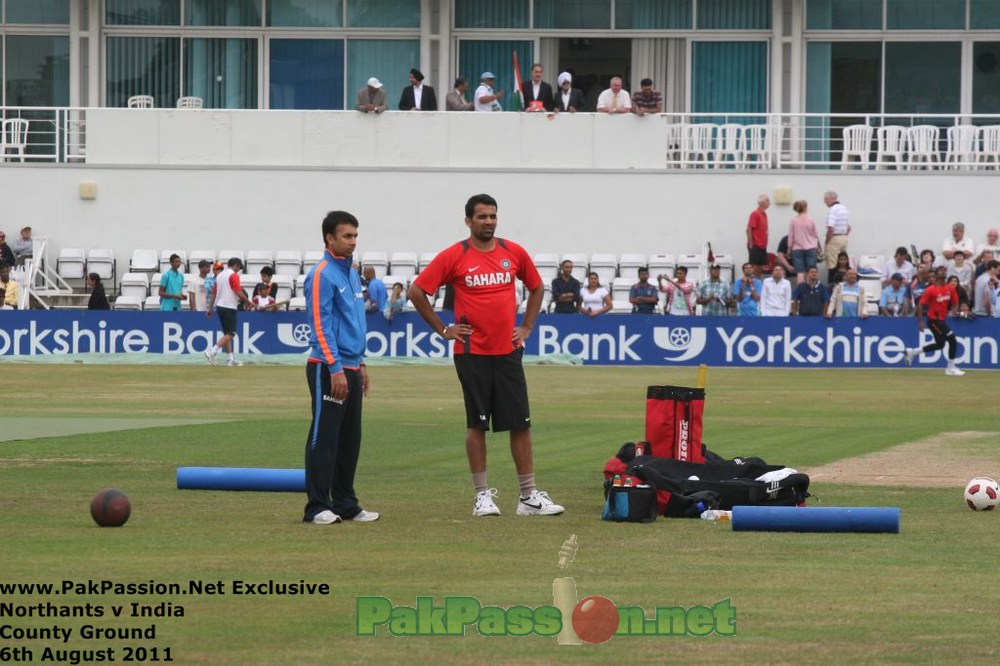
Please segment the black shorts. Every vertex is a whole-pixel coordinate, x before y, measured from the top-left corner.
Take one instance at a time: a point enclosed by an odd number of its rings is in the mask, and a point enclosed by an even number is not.
[[[488,430],[491,422],[493,432],[527,430],[530,426],[530,415],[526,381],[522,363],[523,350],[518,350],[508,355],[490,355],[464,354],[456,355],[454,359],[456,370],[462,386],[467,415],[467,427]]]
[[[231,335],[235,336],[237,332],[237,310],[223,307],[217,307],[216,309],[219,319],[221,328],[224,335]]]
[[[768,266],[768,254],[765,248],[755,247],[750,247],[748,251],[749,257],[748,262],[755,266]]]

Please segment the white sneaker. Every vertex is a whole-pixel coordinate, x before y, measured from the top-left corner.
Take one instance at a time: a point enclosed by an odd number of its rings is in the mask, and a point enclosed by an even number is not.
[[[372,522],[376,521],[380,518],[380,514],[376,512],[367,511],[362,509],[359,513],[349,520],[361,522]]]
[[[213,366],[217,365],[217,360],[216,353],[213,347],[213,350],[205,350],[204,354],[209,364]]]
[[[239,361],[234,358],[229,358],[227,361],[227,366],[232,367],[239,367],[243,365],[243,363]]]
[[[906,349],[905,354],[905,362],[908,366],[912,365],[913,360],[919,351],[917,350]]]
[[[477,493],[475,497],[474,504],[473,516],[483,516],[500,515],[500,510],[493,500],[498,492],[496,488],[491,488],[487,490]]]
[[[318,525],[327,525],[342,522],[342,518],[340,516],[329,510],[324,510],[314,516],[311,522]]]
[[[959,368],[952,366],[954,367],[949,367],[945,369],[945,374],[949,376],[962,376],[966,373]]]
[[[531,493],[529,497],[520,499],[517,509],[517,515],[557,515],[564,512],[564,507],[553,502],[546,492],[536,490]]]

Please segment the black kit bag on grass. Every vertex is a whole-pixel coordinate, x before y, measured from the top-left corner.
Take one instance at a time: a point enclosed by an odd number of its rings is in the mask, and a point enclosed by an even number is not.
[[[602,519],[618,522],[638,522],[642,523],[653,522],[659,513],[655,489],[647,485],[633,486],[615,486],[607,481],[606,486],[606,497]]]

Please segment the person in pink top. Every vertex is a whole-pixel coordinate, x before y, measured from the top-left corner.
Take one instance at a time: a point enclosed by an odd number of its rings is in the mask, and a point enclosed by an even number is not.
[[[792,261],[797,277],[798,284],[804,282],[809,269],[817,266],[817,259],[820,246],[815,221],[808,213],[808,205],[806,201],[800,200],[793,203],[793,210],[798,214],[790,220],[788,235],[788,246],[792,256]]]
[[[695,315],[694,289],[695,285],[687,280],[687,269],[683,266],[675,268],[674,279],[664,273],[657,276],[659,290],[667,294],[664,309],[664,313],[668,315]]]

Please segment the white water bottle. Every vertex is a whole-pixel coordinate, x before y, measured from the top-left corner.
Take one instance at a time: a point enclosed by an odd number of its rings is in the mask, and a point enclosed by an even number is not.
[[[729,522],[731,519],[732,512],[725,510],[707,510],[701,513],[701,519],[711,521]]]

